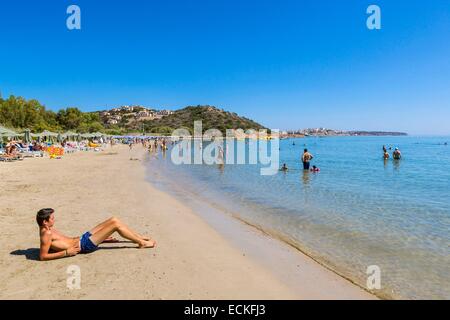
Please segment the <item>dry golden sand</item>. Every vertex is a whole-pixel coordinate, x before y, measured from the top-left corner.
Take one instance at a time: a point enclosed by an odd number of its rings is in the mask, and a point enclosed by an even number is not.
[[[358,299],[372,299],[371,295],[322,267],[307,257],[297,253],[300,266],[298,275],[289,271],[291,280],[297,278],[297,286],[290,286],[265,265],[246,255],[189,208],[169,195],[156,189],[145,180],[144,152],[140,150],[135,151],[139,161],[130,161],[128,147],[116,146],[101,152],[80,152],[68,155],[59,160],[40,158],[11,163],[0,163],[0,257],[0,299],[293,299],[312,298],[335,299],[345,298]],[[39,239],[35,216],[36,211],[45,207],[53,207],[56,211],[56,229],[70,236],[79,236],[100,222],[112,216],[116,216],[139,233],[151,236],[157,240],[158,246],[154,249],[137,250],[133,243],[103,244],[103,249],[91,254],[45,262],[38,261]],[[78,265],[81,271],[81,289],[67,289],[67,268],[71,265]]]

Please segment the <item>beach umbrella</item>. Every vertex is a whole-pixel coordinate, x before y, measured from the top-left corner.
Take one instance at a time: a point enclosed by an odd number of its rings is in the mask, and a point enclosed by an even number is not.
[[[98,138],[104,136],[104,134],[99,132],[94,132],[96,133],[92,133],[92,137]]]
[[[37,142],[40,143],[42,142],[42,136],[39,134],[35,134],[35,135],[37,138]]]
[[[57,137],[58,135],[59,134],[46,130],[42,132],[41,135],[43,137]]]
[[[12,130],[6,128],[2,126],[0,126],[0,136],[3,137],[17,137],[18,135],[17,133]]]
[[[31,133],[29,129],[26,129],[24,133],[24,142],[26,143],[30,143],[32,141],[31,137]]]
[[[86,134],[82,134],[81,137],[87,139],[92,138],[92,134],[88,133],[84,133]]]
[[[73,140],[71,139],[75,140],[75,138],[76,138],[78,134],[74,132],[70,131],[68,131],[62,135],[64,139],[65,138],[69,140]]]
[[[55,139],[58,135],[59,134],[46,130],[40,134],[41,139],[47,142],[49,142],[53,144]]]

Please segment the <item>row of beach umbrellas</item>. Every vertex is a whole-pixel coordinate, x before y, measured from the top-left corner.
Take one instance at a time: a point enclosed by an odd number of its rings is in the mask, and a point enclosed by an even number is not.
[[[22,137],[25,142],[28,143],[32,141],[32,138],[36,138],[41,139],[46,138],[49,140],[56,140],[59,142],[63,141],[64,139],[81,141],[83,139],[98,138],[103,137],[107,137],[109,136],[100,132],[82,134],[70,131],[63,133],[57,133],[46,130],[41,133],[37,134],[31,133],[32,132],[28,129],[21,133],[18,133],[12,130],[2,126],[0,126],[0,138],[6,137],[9,138],[15,138]]]

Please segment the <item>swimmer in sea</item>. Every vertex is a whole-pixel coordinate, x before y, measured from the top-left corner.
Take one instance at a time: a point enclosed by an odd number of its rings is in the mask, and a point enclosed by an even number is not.
[[[320,172],[320,169],[318,168],[314,165],[313,166],[310,170],[312,172]]]
[[[288,168],[286,164],[284,163],[282,167],[281,166],[280,171],[286,172],[287,170],[288,172]]]

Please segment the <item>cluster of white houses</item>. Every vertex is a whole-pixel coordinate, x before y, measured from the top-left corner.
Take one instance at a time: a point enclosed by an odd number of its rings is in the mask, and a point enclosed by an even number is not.
[[[173,111],[167,110],[157,110],[149,109],[145,107],[141,106],[121,106],[123,107],[111,109],[112,110],[100,112],[100,116],[103,118],[104,122],[111,125],[118,124],[122,119],[124,117],[132,118],[136,120],[152,120],[159,119],[163,117],[168,115],[173,114]]]

